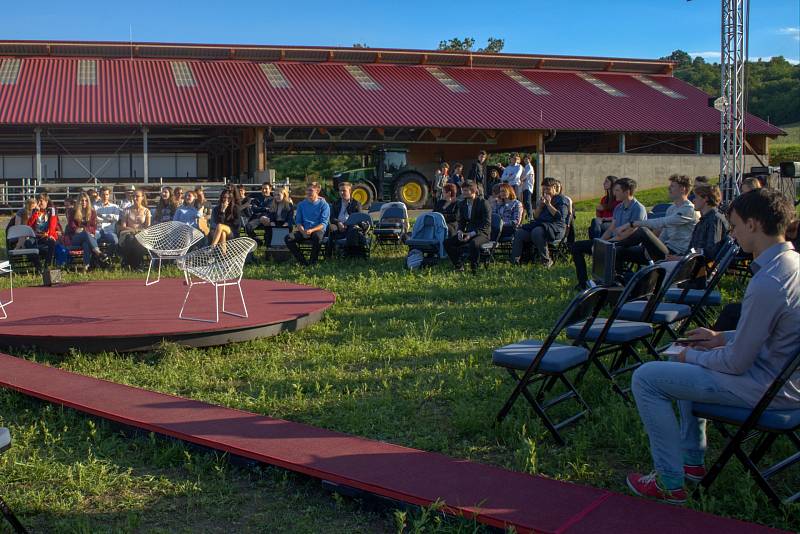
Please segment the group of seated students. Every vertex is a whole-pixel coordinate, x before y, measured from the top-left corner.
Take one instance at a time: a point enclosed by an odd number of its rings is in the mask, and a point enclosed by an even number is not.
[[[589,230],[590,239],[574,242],[571,247],[578,280],[577,289],[585,289],[589,286],[585,255],[592,255],[595,239],[614,242],[618,267],[627,262],[639,265],[665,260],[674,261],[692,250],[713,259],[730,228],[726,218],[718,209],[721,199],[719,187],[701,181],[693,188],[692,179],[684,175],[670,175],[668,190],[671,203],[662,217],[649,218],[645,207],[635,198],[636,182],[629,178],[607,177],[604,184],[606,193],[597,209],[597,216],[593,221]],[[694,196],[694,204],[688,198],[692,192]]]
[[[460,200],[455,184],[444,184],[441,197],[434,206],[434,211],[443,214],[448,227],[448,240],[444,245],[457,271],[463,270],[463,257],[467,255],[474,273],[477,266],[481,246],[490,240],[492,215],[502,220],[502,229],[497,237],[499,241],[510,241],[512,245],[510,256],[512,264],[518,265],[526,248],[532,247],[533,256],[547,269],[553,265],[548,246],[565,238],[574,217],[571,199],[562,194],[562,186],[558,179],[547,177],[542,180],[541,189],[542,194],[536,206],[527,215],[527,222],[522,224],[525,214],[523,205],[517,197],[517,191],[510,182],[495,183],[487,201],[481,196],[479,186],[476,182],[468,181],[463,184]]]

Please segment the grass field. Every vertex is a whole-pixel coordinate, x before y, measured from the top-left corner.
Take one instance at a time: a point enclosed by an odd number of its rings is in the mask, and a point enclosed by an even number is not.
[[[781,146],[782,145],[789,145],[800,144],[800,123],[793,123],[780,126],[778,127],[787,132],[787,136],[781,136],[771,142],[771,145]]]
[[[475,276],[455,274],[444,264],[414,275],[403,269],[403,251],[377,253],[369,262],[338,260],[303,270],[289,263],[249,266],[245,277],[284,280],[318,286],[335,292],[338,300],[321,322],[299,332],[236,345],[200,350],[167,344],[152,352],[137,354],[85,354],[75,351],[63,356],[29,352],[20,356],[88,375],[512,469],[625,492],[624,474],[631,469],[651,469],[647,442],[634,407],[624,404],[595,373],[590,373],[581,388],[594,412],[565,433],[568,445],[559,449],[521,401],[504,424],[493,428],[492,419],[512,387],[507,375],[491,365],[492,348],[524,338],[545,335],[573,294],[573,266],[562,263],[548,271],[530,265],[514,269],[501,262]],[[16,445],[0,459],[0,493],[35,532],[475,532],[483,529],[466,520],[443,520],[440,514],[414,510],[404,512],[375,508],[327,493],[313,480],[276,469],[236,467],[223,456],[197,452],[180,443],[151,436],[127,437],[102,422],[2,390],[0,394],[0,424],[11,428]],[[694,508],[792,530],[800,530],[800,507],[795,505],[780,512],[772,508],[741,469],[732,462],[710,496],[690,504]],[[710,430],[710,458],[717,454],[722,438]],[[577,228],[586,228],[591,214],[580,212]],[[734,299],[740,289],[727,285],[724,296]],[[131,273],[111,272],[91,276],[122,277]],[[787,480],[797,491],[800,476]]]

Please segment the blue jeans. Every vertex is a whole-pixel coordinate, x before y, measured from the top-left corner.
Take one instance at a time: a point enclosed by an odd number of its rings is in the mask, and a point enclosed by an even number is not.
[[[602,219],[596,217],[592,219],[588,232],[589,238],[590,239],[600,238],[605,231],[611,226],[611,222],[603,222]]]
[[[111,232],[107,232],[99,231],[97,238],[97,243],[108,243],[114,249],[116,248],[119,242],[119,238],[115,233]]]
[[[706,421],[692,415],[692,402],[698,402],[747,407],[747,403],[737,397],[730,391],[719,387],[715,380],[716,372],[697,365],[670,361],[647,362],[634,372],[632,380],[632,390],[642,422],[649,437],[651,453],[656,471],[667,489],[675,489],[683,486],[684,477],[683,464],[703,465],[706,447]],[[673,401],[677,402],[680,421],[675,416]]]
[[[83,261],[84,265],[90,265],[93,251],[99,250],[97,242],[94,236],[89,234],[85,230],[75,234],[71,238],[71,244],[75,247],[82,247],[83,251]]]
[[[528,221],[532,221],[533,215],[532,196],[532,192],[526,189],[523,189],[522,194],[522,202]]]

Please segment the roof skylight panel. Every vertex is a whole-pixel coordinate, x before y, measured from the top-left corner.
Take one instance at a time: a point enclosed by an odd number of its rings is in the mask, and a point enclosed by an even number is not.
[[[260,63],[259,66],[273,88],[289,88],[290,86],[289,82],[285,77],[276,64],[272,63]]]
[[[648,86],[672,98],[681,99],[686,98],[685,96],[665,86],[646,76],[640,75],[634,75],[634,79],[635,78],[643,83]]]
[[[83,86],[88,86],[97,85],[97,62],[94,60],[78,60],[77,80],[77,84]]]
[[[0,65],[0,84],[5,85],[11,85],[16,84],[21,64],[21,60],[16,58],[4,59]]]
[[[191,68],[187,62],[179,61],[171,61],[171,66],[175,83],[178,87],[194,87],[196,84]]]
[[[345,65],[346,69],[350,74],[361,86],[363,88],[367,90],[380,90],[381,86],[361,67],[356,65]]]
[[[438,67],[426,67],[426,70],[440,82],[453,92],[467,92],[467,89],[460,84],[455,80],[444,72]]]
[[[626,96],[623,92],[618,90],[607,83],[588,73],[584,72],[578,72],[577,74],[582,78],[596,87],[602,90],[608,94],[612,96],[619,97]]]
[[[514,70],[504,70],[503,72],[508,76],[525,88],[531,92],[538,95],[549,95],[550,92],[532,81],[518,72]]]

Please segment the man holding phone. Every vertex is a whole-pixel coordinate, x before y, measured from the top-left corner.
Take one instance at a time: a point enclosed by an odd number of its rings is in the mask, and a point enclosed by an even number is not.
[[[753,254],[752,268],[754,275],[747,287],[742,304],[742,313],[735,331],[721,332],[700,328],[688,332],[687,347],[673,356],[673,361],[658,361],[645,363],[633,374],[632,389],[643,424],[649,437],[655,472],[649,475],[629,474],[626,481],[633,493],[677,504],[685,502],[684,479],[699,481],[705,475],[704,458],[706,446],[705,421],[692,416],[692,402],[700,402],[753,408],[794,353],[800,340],[800,257],[784,236],[787,226],[794,217],[794,207],[776,190],[760,189],[740,196],[731,204],[730,219],[731,233],[745,252]],[[771,407],[781,409],[800,407],[800,376],[793,376],[778,394]],[[677,402],[680,414],[680,422],[675,416],[672,402]]]

